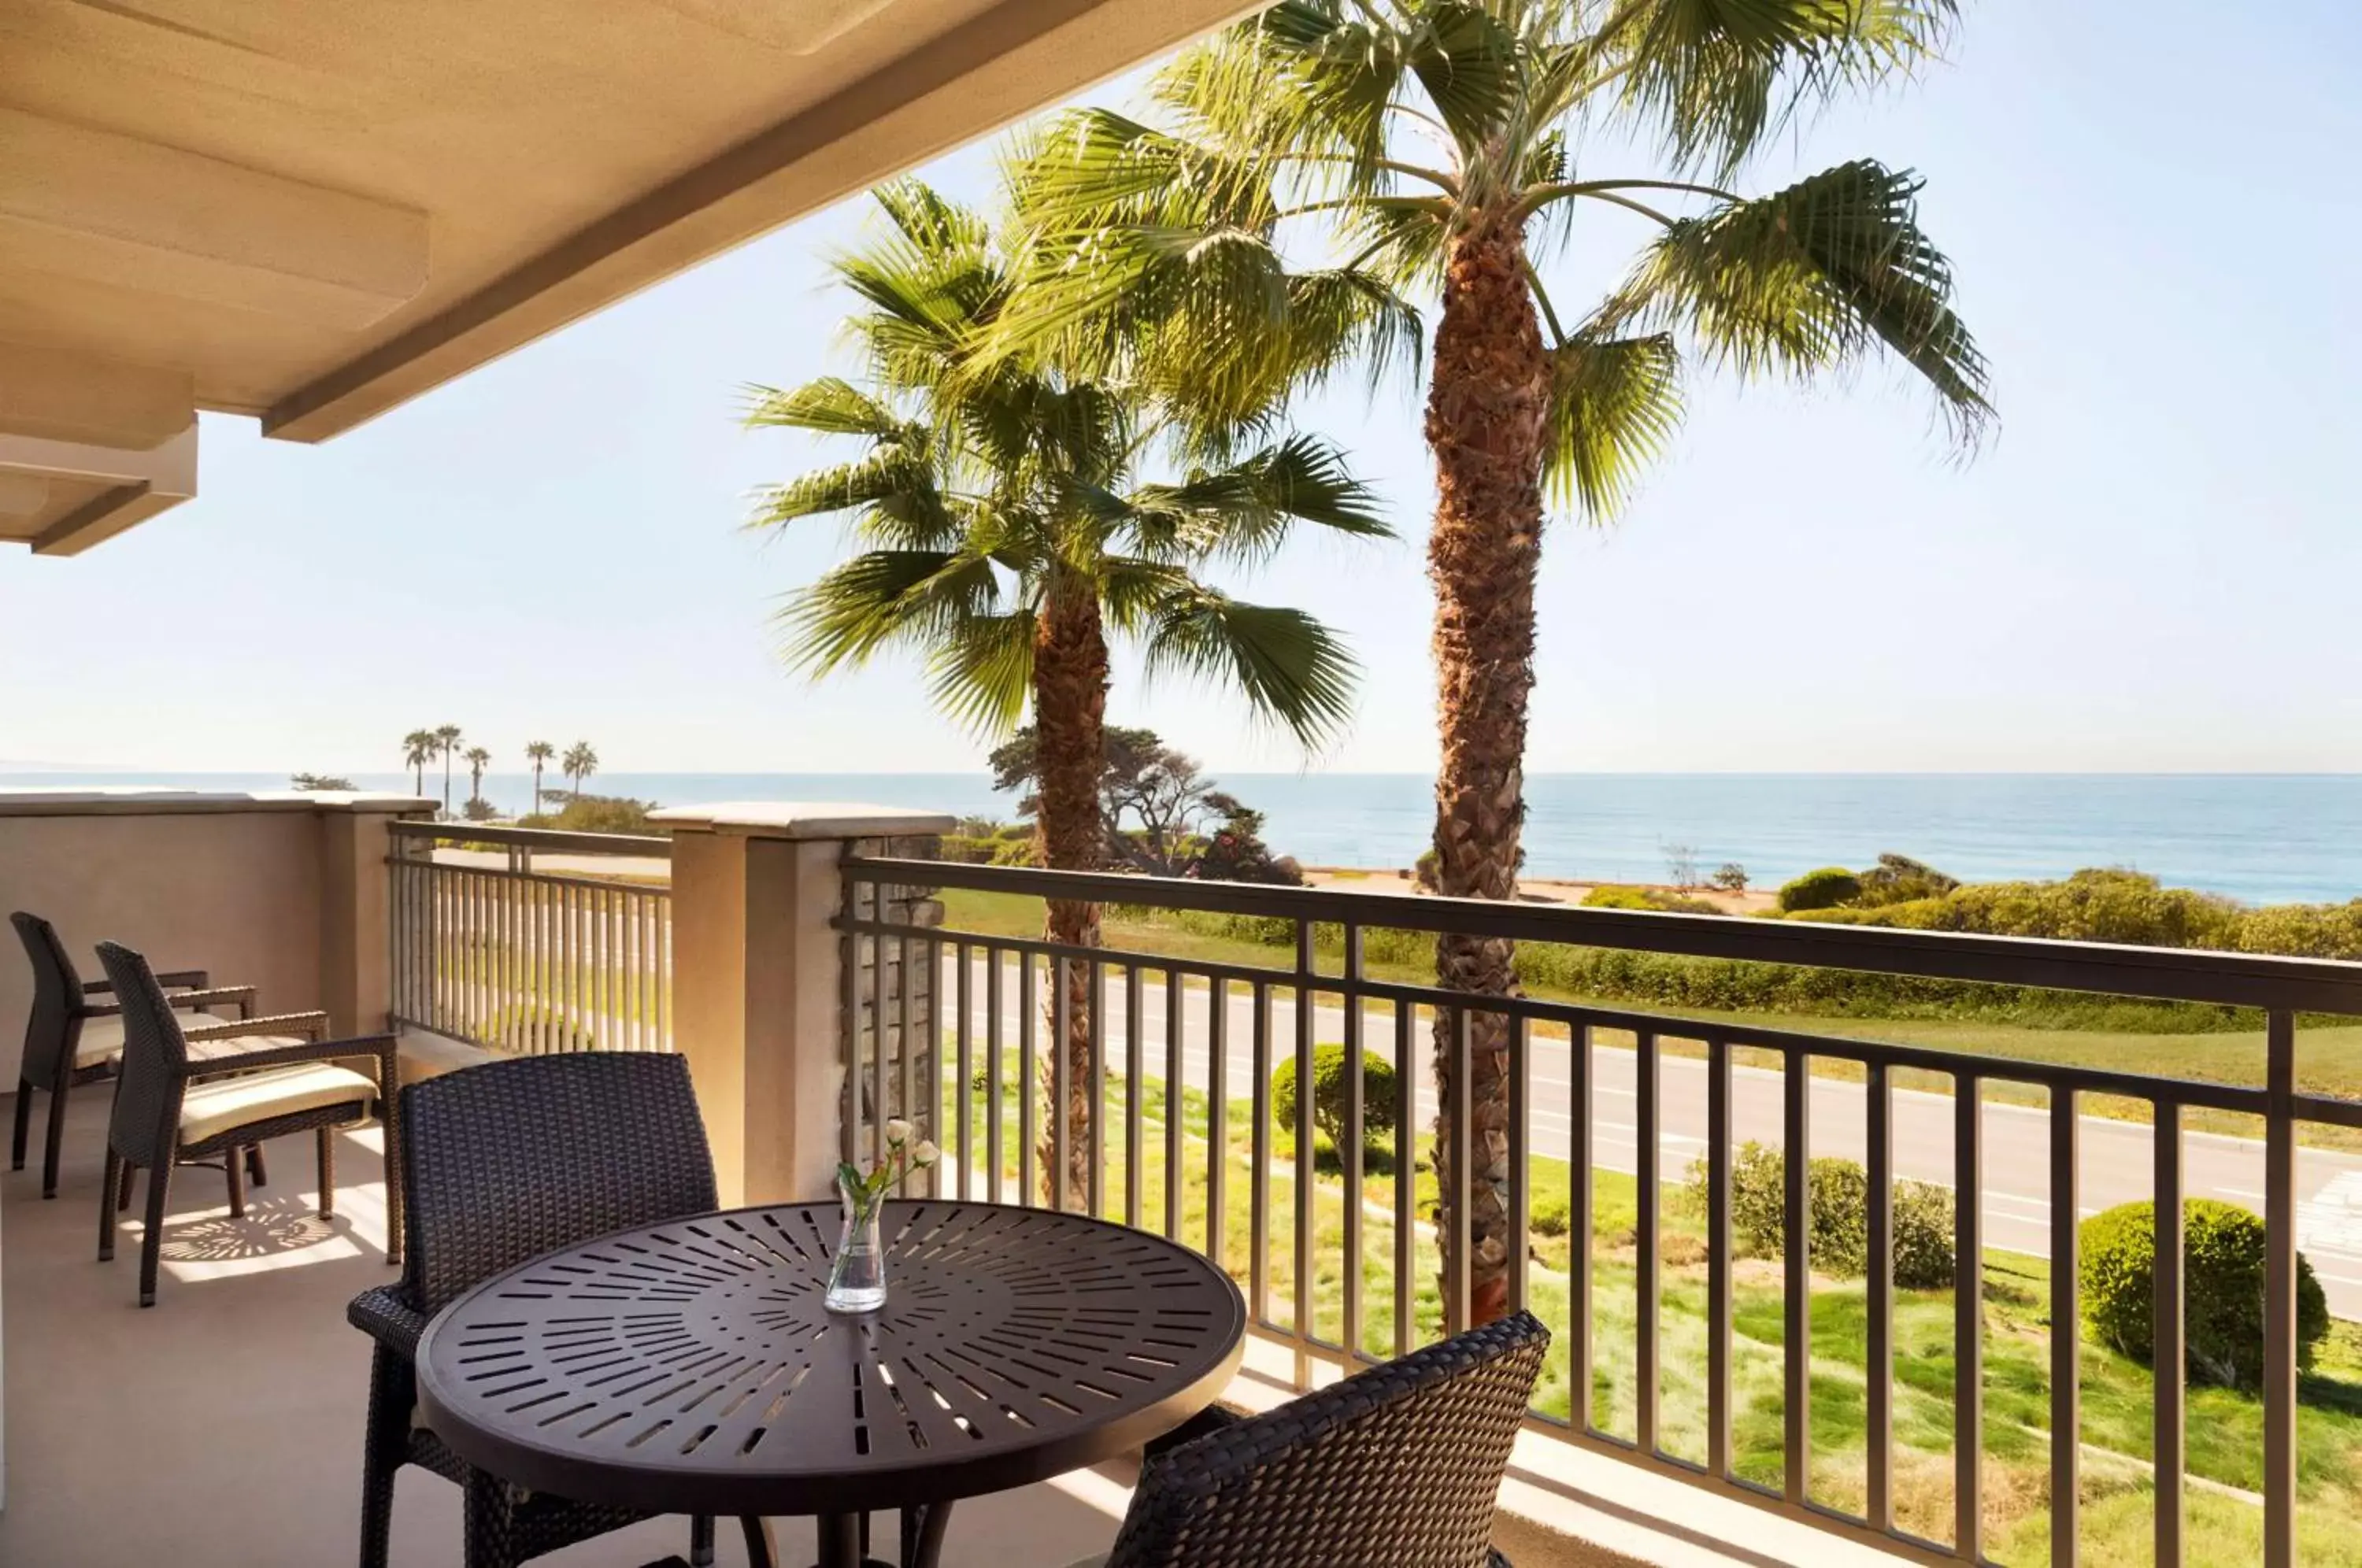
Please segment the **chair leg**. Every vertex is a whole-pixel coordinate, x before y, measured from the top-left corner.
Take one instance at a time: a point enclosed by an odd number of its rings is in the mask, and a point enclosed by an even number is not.
[[[54,1198],[57,1191],[71,1073],[60,1076],[50,1100],[43,1166],[43,1198]]]
[[[157,1162],[149,1171],[145,1230],[142,1240],[139,1289],[139,1306],[149,1308],[155,1304],[162,1229],[171,1175],[178,1157],[177,1147]]]
[[[483,1472],[470,1468],[463,1489],[464,1568],[517,1568],[519,1561],[513,1514],[504,1492],[505,1483]]]
[[[360,1568],[389,1568],[391,1524],[397,1475],[404,1457],[415,1384],[406,1363],[381,1346],[372,1354],[370,1400],[365,1430],[363,1484],[360,1514]]]
[[[319,1186],[318,1213],[325,1218],[334,1214],[335,1165],[334,1129],[324,1126],[315,1130]]]
[[[246,1206],[245,1170],[241,1150],[234,1147],[229,1149],[224,1165],[226,1186],[229,1214],[232,1219],[243,1219]]]
[[[244,1153],[251,1185],[259,1189],[268,1185],[268,1176],[263,1146],[259,1143],[249,1146]]]
[[[11,1155],[11,1169],[20,1171],[25,1167],[29,1132],[32,1084],[20,1075],[15,1107]]]
[[[117,1193],[128,1189],[129,1169],[109,1143],[105,1157],[104,1176],[98,1200],[99,1226],[97,1257],[100,1262],[111,1261],[114,1256],[116,1218],[119,1209]]]
[[[690,1562],[692,1568],[711,1568],[714,1562],[715,1543],[715,1520],[712,1515],[692,1516]]]
[[[116,1212],[121,1213],[129,1211],[135,1188],[138,1167],[125,1162],[119,1178],[119,1188],[116,1201]]]

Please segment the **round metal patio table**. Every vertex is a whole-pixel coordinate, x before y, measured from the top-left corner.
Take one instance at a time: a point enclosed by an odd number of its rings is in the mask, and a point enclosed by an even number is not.
[[[868,1512],[901,1509],[905,1565],[932,1568],[954,1500],[1031,1484],[1132,1451],[1210,1405],[1241,1361],[1246,1314],[1237,1286],[1192,1251],[1141,1231],[1076,1215],[988,1204],[910,1199],[885,1206],[889,1299],[874,1313],[833,1315],[822,1303],[841,1217],[836,1202],[757,1207],[644,1227],[548,1255],[480,1285],[436,1316],[416,1355],[422,1411],[434,1431],[467,1462],[525,1488],[650,1512],[740,1517],[761,1562],[764,1517],[811,1515],[818,1520],[822,1568],[860,1564]]]

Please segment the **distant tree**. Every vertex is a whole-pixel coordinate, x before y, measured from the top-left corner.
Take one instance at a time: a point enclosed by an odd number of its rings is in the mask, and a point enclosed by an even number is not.
[[[533,741],[524,747],[524,755],[533,767],[534,782],[532,799],[535,810],[538,811],[543,800],[543,777],[545,766],[557,756],[557,747],[546,741]]]
[[[451,811],[452,779],[452,764],[463,738],[460,726],[447,723],[438,727],[434,733],[436,748],[442,757],[445,768],[444,812],[447,817]]]
[[[588,742],[579,742],[566,751],[561,761],[563,771],[571,782],[571,792],[573,799],[579,801],[583,783],[599,769],[599,759],[595,751]]]
[[[1224,815],[1223,797],[1195,758],[1164,744],[1153,729],[1111,725],[1103,728],[1103,764],[1098,779],[1098,797],[1108,857],[1158,876],[1179,876],[1187,873],[1201,847],[1198,832],[1206,822]],[[1030,788],[1036,782],[1039,761],[1035,731],[1028,724],[988,757],[997,790],[1029,790],[1019,804],[1021,813],[1034,815],[1040,802]]]
[[[471,808],[481,803],[481,779],[492,755],[484,747],[478,745],[469,748],[464,755],[470,767],[471,783],[469,804]],[[471,820],[475,820],[471,810]]]
[[[1220,814],[1221,820],[1208,836],[1206,846],[1190,867],[1190,874],[1202,879],[1298,886],[1305,880],[1300,867],[1292,858],[1273,856],[1261,836],[1264,814],[1246,807],[1233,796],[1215,790],[1205,797],[1208,807]]]
[[[404,740],[404,765],[414,771],[414,793],[424,796],[423,779],[424,768],[435,758],[439,744],[436,732],[427,729],[411,731]]]
[[[1750,879],[1744,867],[1735,862],[1722,864],[1713,874],[1710,880],[1714,887],[1733,893],[1745,892]]]
[[[1674,844],[1662,846],[1670,880],[1679,890],[1687,891],[1697,887],[1701,880],[1695,847],[1685,844]]]
[[[1925,898],[1942,898],[1960,887],[1958,879],[1912,857],[1892,853],[1882,854],[1876,866],[1860,873],[1858,902],[1869,906],[1893,904]]]
[[[299,772],[291,777],[291,788],[300,791],[319,791],[323,792],[353,791],[357,787],[353,780],[340,776]]]

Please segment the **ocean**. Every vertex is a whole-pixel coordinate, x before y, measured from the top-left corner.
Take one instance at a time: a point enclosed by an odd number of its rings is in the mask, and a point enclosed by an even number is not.
[[[1736,861],[1761,886],[1830,863],[1861,867],[1887,851],[1911,855],[1967,880],[2059,877],[2084,866],[2121,866],[2251,902],[2342,900],[2362,895],[2362,775],[1929,775],[1551,774],[1529,778],[1529,875],[1661,883],[1681,845],[1704,870]],[[1418,774],[1220,774],[1220,785],[1267,815],[1266,841],[1306,865],[1407,867],[1429,839],[1432,781]],[[1013,816],[1014,798],[992,791],[988,775],[616,774],[598,774],[590,788],[672,804],[756,799],[861,801],[1002,818]],[[0,788],[94,784],[224,789],[284,789],[284,775],[116,772],[66,775],[0,771]],[[488,774],[484,793],[505,812],[524,809],[531,792],[530,774]],[[407,774],[357,775],[363,789],[408,790]],[[440,795],[440,775],[429,773],[428,793]]]

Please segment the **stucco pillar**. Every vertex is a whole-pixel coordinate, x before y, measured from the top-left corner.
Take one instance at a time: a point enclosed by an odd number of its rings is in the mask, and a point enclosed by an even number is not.
[[[341,1037],[386,1031],[392,1006],[390,823],[402,816],[427,816],[416,801],[397,803],[364,802],[327,807],[321,814],[319,895],[319,1007],[329,1014],[333,1031]]]
[[[671,877],[674,1043],[690,1064],[725,1205],[819,1198],[829,1193],[838,1154],[843,943],[832,924],[840,899],[839,862],[855,841],[943,834],[956,824],[950,814],[844,803],[733,802],[662,810],[651,818],[674,833]]]

